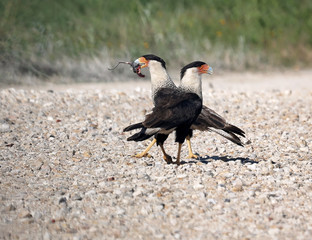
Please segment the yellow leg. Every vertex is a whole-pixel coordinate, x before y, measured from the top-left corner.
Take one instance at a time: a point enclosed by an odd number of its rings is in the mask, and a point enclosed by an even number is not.
[[[178,165],[180,165],[180,155],[181,151],[182,143],[179,143],[177,157],[177,159],[175,163]]]
[[[156,142],[156,141],[155,137],[153,140],[145,150],[141,153],[134,155],[134,157],[139,158],[146,157],[144,156],[149,156],[148,152],[151,148]]]
[[[188,136],[187,135],[186,140],[188,147],[189,154],[188,158],[193,158],[197,159],[200,157],[198,155],[194,154],[193,153],[191,146],[190,137]]]
[[[166,153],[164,148],[163,145],[164,144],[159,144],[163,154],[164,155],[163,158],[168,164],[171,163],[172,163],[172,159],[171,156]]]

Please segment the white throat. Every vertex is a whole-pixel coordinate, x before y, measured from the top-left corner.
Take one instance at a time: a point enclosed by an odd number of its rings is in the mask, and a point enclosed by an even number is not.
[[[171,79],[166,69],[162,66],[160,62],[152,60],[150,60],[148,65],[150,72],[151,78],[152,92],[152,96],[154,96],[156,91],[160,88],[164,87],[175,88],[176,88],[175,84],[174,83]]]
[[[186,91],[190,92],[195,93],[202,99],[202,85],[201,74],[198,73],[198,69],[196,68],[191,68],[187,69],[180,83],[180,88],[181,88]]]

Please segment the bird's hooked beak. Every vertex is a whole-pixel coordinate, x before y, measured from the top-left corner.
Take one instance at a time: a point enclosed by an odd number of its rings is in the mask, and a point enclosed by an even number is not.
[[[141,68],[144,68],[148,66],[148,62],[150,62],[143,57],[141,57],[137,59],[132,63],[133,71],[134,73],[138,73],[136,74],[141,77],[145,77],[146,76],[141,73]]]
[[[209,75],[213,74],[213,68],[209,66],[209,67],[207,71],[207,72]]]
[[[213,68],[206,64],[203,65],[199,67],[198,68],[200,74],[204,74],[205,73],[210,75],[213,74]]]
[[[143,68],[144,68],[148,66],[149,61],[144,58],[146,57],[141,57],[137,59],[133,62],[136,64],[140,65],[142,69]]]

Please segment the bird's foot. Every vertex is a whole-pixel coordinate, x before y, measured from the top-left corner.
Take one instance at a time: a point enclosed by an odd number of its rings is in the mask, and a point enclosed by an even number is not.
[[[153,156],[148,153],[140,153],[135,155],[132,157],[140,158],[144,157],[153,158],[151,157]]]
[[[176,161],[173,163],[177,165],[177,166],[181,165],[181,162],[180,161]]]
[[[191,159],[199,159],[200,157],[200,156],[192,153],[188,155],[188,158]]]
[[[166,164],[170,164],[173,163],[172,158],[170,155],[167,154],[163,156],[163,159],[168,163]]]

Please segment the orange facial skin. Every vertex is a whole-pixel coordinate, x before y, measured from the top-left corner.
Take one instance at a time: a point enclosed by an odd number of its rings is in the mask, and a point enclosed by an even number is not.
[[[144,64],[145,65],[141,65],[141,68],[149,67],[148,66],[149,61],[144,58],[145,57],[141,57],[137,60],[139,60],[139,62]]]
[[[205,64],[201,65],[203,66],[198,67],[198,72],[201,74],[207,73],[209,68],[209,65]]]

